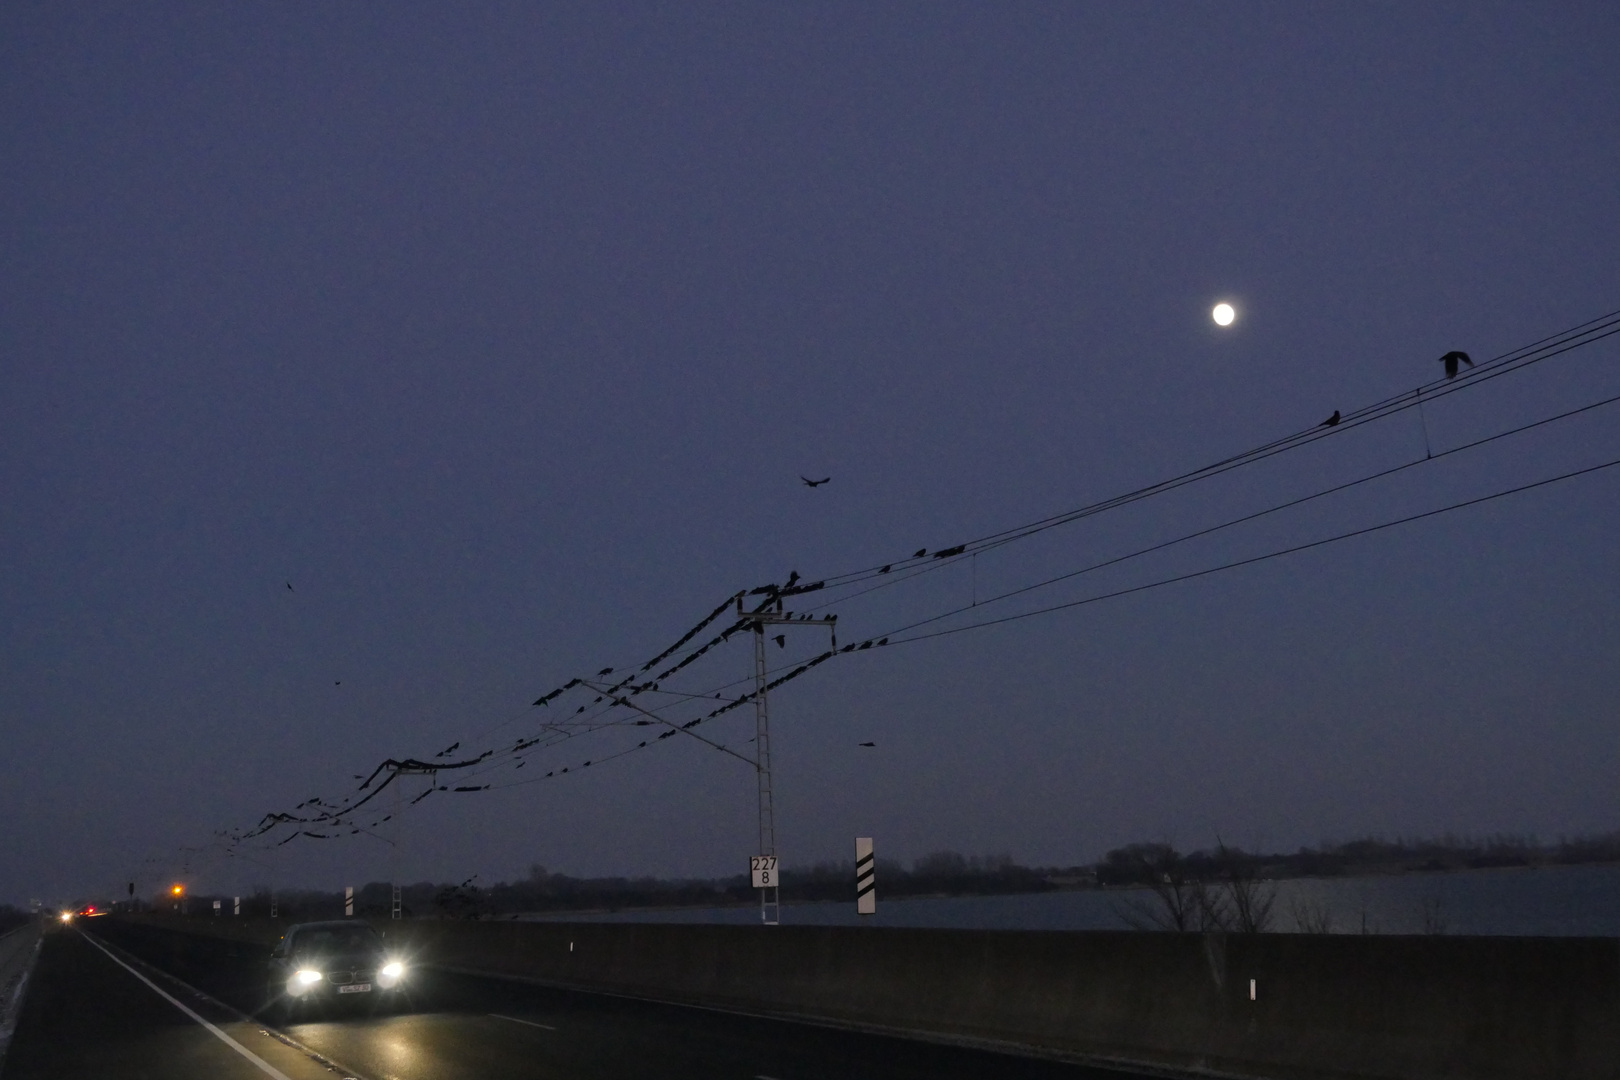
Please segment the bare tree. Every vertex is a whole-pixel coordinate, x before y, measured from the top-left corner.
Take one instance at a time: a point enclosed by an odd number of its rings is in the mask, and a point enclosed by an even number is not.
[[[1276,898],[1276,884],[1259,879],[1259,860],[1237,848],[1230,848],[1218,840],[1216,862],[1220,869],[1224,895],[1212,898],[1212,920],[1221,927],[1238,933],[1259,933],[1271,929]]]
[[[1132,879],[1146,885],[1154,899],[1130,898],[1115,906],[1116,915],[1135,929],[1189,932],[1214,928],[1211,919],[1212,910],[1204,883],[1190,874],[1187,860],[1167,844],[1135,844],[1110,854],[1109,858]]]
[[[1333,932],[1333,916],[1326,904],[1319,900],[1296,895],[1290,902],[1290,912],[1293,918],[1297,932],[1309,934],[1328,934]]]

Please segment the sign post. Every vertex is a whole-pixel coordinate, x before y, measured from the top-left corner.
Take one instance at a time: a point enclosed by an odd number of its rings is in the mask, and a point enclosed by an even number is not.
[[[857,913],[861,915],[875,915],[876,902],[875,891],[875,859],[873,838],[856,838]]]

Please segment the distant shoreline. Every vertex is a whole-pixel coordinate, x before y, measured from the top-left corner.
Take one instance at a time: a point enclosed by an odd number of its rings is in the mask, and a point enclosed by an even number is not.
[[[1341,882],[1372,878],[1382,879],[1410,876],[1443,876],[1526,872],[1620,866],[1620,859],[1588,863],[1542,863],[1480,867],[1456,866],[1435,868],[1387,867],[1369,868],[1363,871],[1326,875],[1305,874],[1259,879],[1263,884],[1288,881]],[[710,910],[746,910],[759,908],[757,898],[702,903],[634,905],[629,904],[505,913],[488,916],[492,921],[555,921],[569,917]],[[930,900],[1027,896],[1064,892],[1131,894],[1148,891],[1150,887],[1144,884],[1093,884],[1053,885],[1045,889],[998,892],[974,891],[941,891],[891,894],[883,898],[888,903]],[[847,899],[782,897],[781,906],[787,908],[854,902],[852,896]]]

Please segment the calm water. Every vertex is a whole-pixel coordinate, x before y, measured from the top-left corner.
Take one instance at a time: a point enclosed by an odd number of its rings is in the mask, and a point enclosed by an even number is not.
[[[1467,935],[1620,936],[1620,866],[1585,866],[1329,879],[1277,881],[1273,930],[1299,930],[1296,913],[1319,925],[1325,915],[1332,932],[1402,934],[1437,932]],[[878,914],[865,918],[855,915],[853,901],[783,905],[783,924],[1039,930],[1115,930],[1129,928],[1120,912],[1133,904],[1151,903],[1152,895],[1139,890],[1075,891],[1004,896],[883,900],[880,880]],[[538,920],[697,923],[757,923],[759,909],[731,907],[529,916]]]

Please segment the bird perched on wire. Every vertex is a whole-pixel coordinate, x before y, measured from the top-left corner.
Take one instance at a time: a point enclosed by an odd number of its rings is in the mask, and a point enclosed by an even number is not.
[[[1448,379],[1455,378],[1459,370],[1459,361],[1469,367],[1474,367],[1474,363],[1466,352],[1454,350],[1447,353],[1438,360],[1445,365],[1445,372]]]
[[[803,483],[810,488],[814,488],[830,481],[830,476],[817,480],[812,480],[806,477],[801,474],[800,478]]]
[[[1339,410],[1335,410],[1331,416],[1322,422],[1319,426],[1331,427],[1339,424],[1341,420],[1341,414]]]

